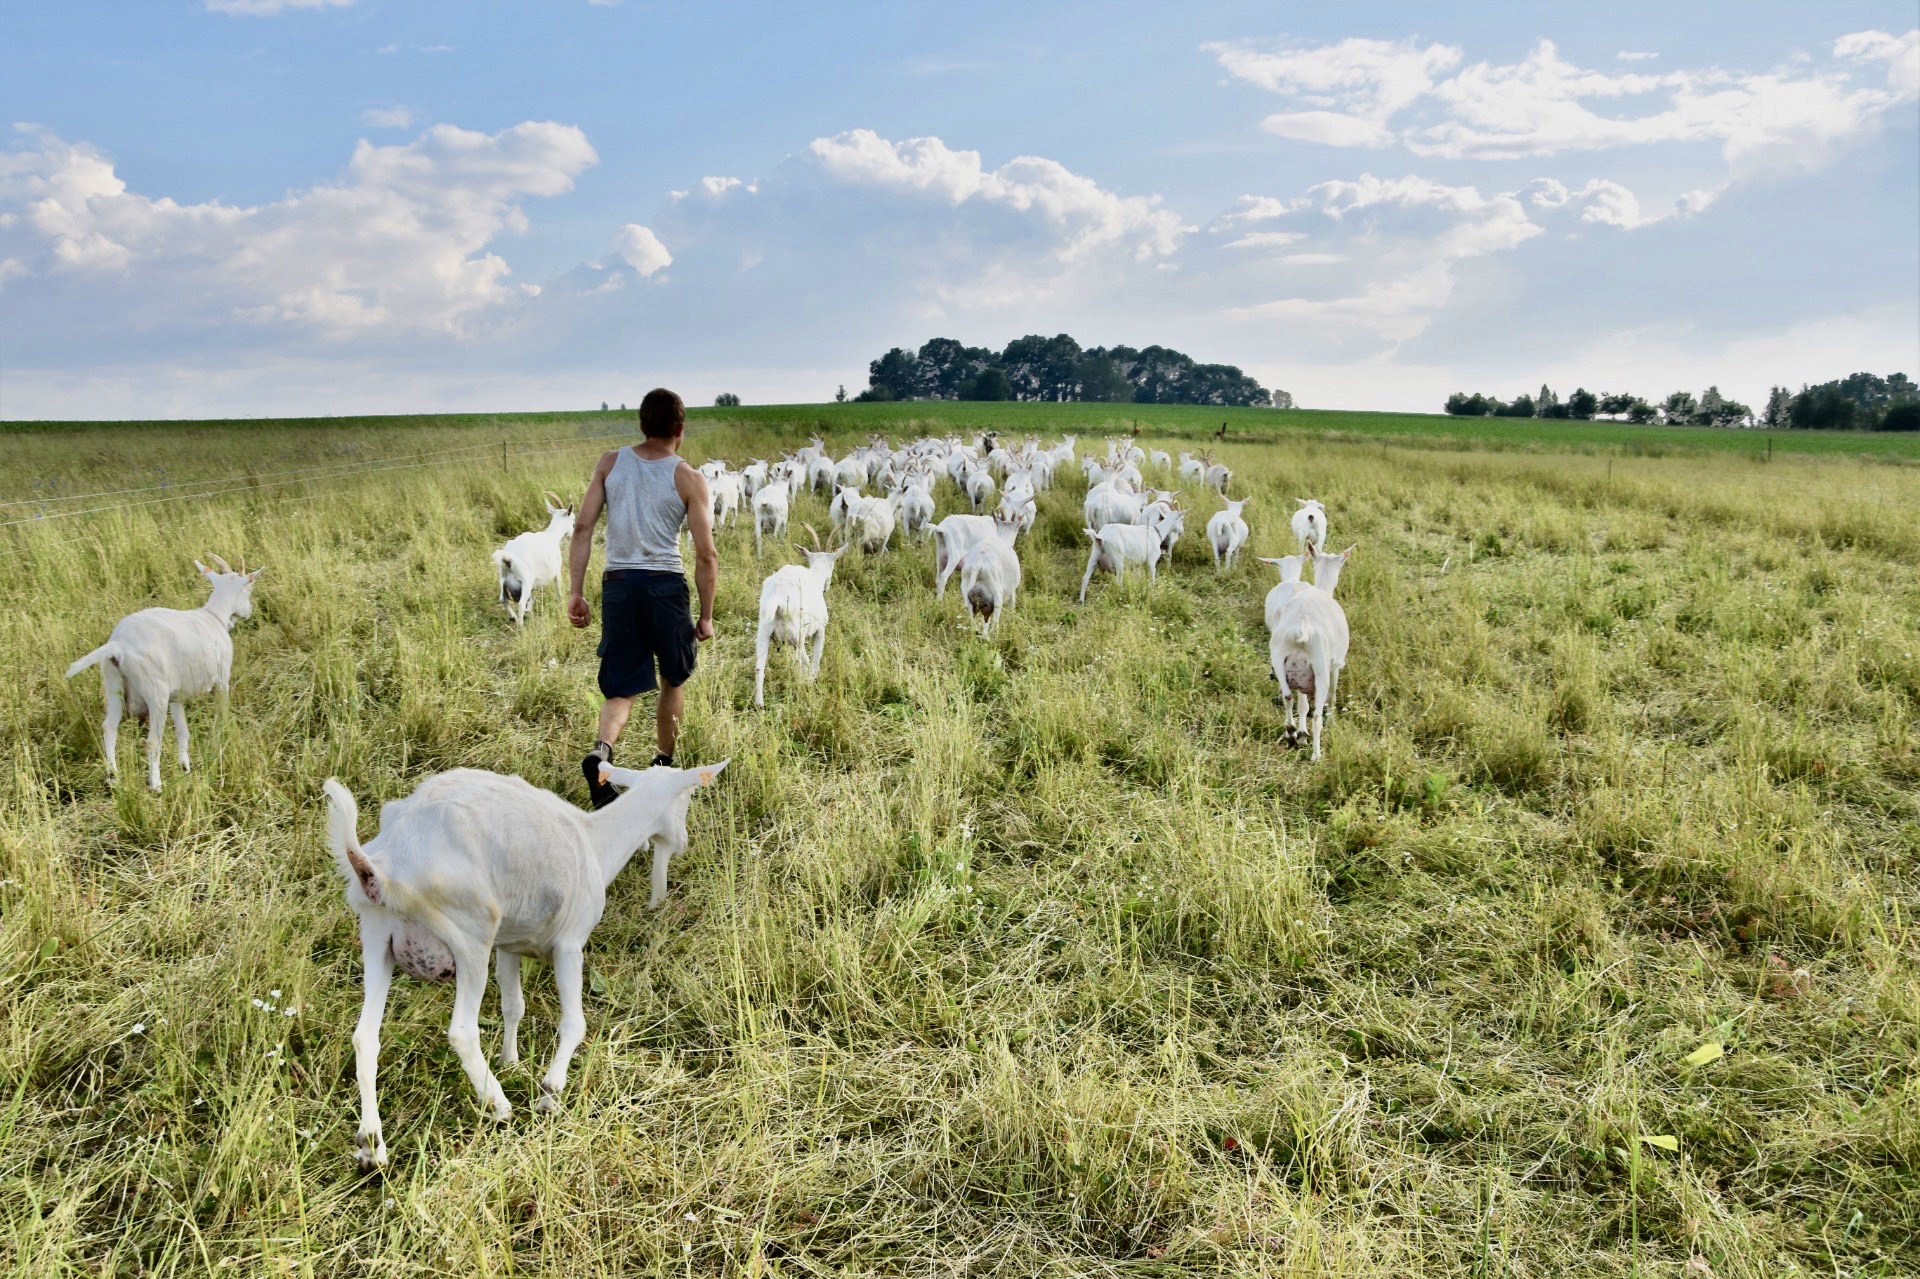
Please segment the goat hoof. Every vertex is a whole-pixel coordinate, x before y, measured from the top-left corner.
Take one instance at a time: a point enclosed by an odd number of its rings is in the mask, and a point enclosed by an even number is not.
[[[555,1094],[545,1091],[544,1087],[541,1095],[534,1104],[533,1110],[542,1114],[550,1114],[557,1113],[560,1109],[560,1104]]]
[[[371,1172],[384,1167],[388,1161],[388,1155],[383,1139],[370,1140],[362,1136],[355,1158],[358,1166],[362,1172]]]

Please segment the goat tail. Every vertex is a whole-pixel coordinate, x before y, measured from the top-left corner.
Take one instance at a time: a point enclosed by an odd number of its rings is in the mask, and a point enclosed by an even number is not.
[[[329,804],[328,825],[329,843],[342,872],[351,884],[357,884],[368,900],[377,905],[382,903],[384,898],[382,876],[364,854],[357,837],[358,807],[350,792],[334,778],[328,778],[322,787]]]
[[[72,678],[84,670],[115,657],[116,652],[110,640],[76,661],[66,670],[66,678]]]
[[[1294,644],[1303,648],[1309,644],[1313,629],[1305,623],[1296,623],[1289,633],[1288,638]]]

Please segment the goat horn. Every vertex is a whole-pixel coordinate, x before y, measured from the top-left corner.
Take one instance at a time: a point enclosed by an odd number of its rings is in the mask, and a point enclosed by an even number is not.
[[[210,554],[209,557],[216,566],[224,573],[230,573],[233,571],[226,561],[216,554]]]
[[[802,527],[806,529],[811,536],[816,551],[824,549],[822,546],[820,536],[815,528],[809,523],[802,521]]]
[[[543,492],[543,497],[549,500],[553,505],[565,508],[566,504],[565,500],[558,495],[549,490]]]
[[[247,572],[247,561],[243,552],[240,558],[240,567],[239,572],[244,576]]]

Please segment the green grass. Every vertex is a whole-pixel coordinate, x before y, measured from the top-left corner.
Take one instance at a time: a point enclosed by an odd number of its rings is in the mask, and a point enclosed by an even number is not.
[[[694,424],[730,425],[784,440],[813,431],[838,438],[877,432],[898,435],[989,430],[1076,432],[1093,437],[1140,428],[1163,440],[1206,442],[1224,422],[1231,441],[1381,440],[1414,447],[1595,453],[1658,457],[1703,453],[1769,460],[1776,455],[1843,456],[1920,463],[1920,435],[1895,432],[1769,431],[1634,425],[1610,421],[1578,422],[1328,410],[1270,410],[1148,405],[937,402],[780,405],[690,410]],[[404,433],[407,448],[419,440],[492,431],[505,438],[630,429],[633,414],[615,411],[240,421],[128,423],[0,422],[0,434],[68,439],[100,427],[186,432],[195,438],[252,437],[265,428],[273,430],[278,451],[295,448],[294,441],[313,436],[338,445],[337,431],[353,429],[355,435]]]
[[[1297,414],[1227,415],[1256,554],[1283,553],[1292,496],[1319,495],[1355,556],[1341,583],[1354,645],[1323,762],[1282,750],[1260,619],[1264,566],[1216,577],[1195,534],[1158,585],[1097,579],[1082,610],[1078,479],[1043,499],[1020,605],[982,642],[933,593],[925,547],[841,563],[820,682],[775,658],[764,712],[751,708],[753,612],[762,575],[744,526],[724,532],[719,638],[702,650],[681,757],[735,762],[696,802],[666,909],[648,913],[644,866],[618,879],[589,950],[588,1032],[559,1116],[528,1112],[558,1014],[544,967],[530,965],[524,1066],[501,1077],[517,1113],[504,1127],[482,1119],[444,1036],[451,992],[401,981],[390,999],[380,1093],[393,1164],[382,1178],[355,1171],[351,1033],[361,982],[352,921],[324,843],[319,781],[337,773],[372,814],[434,771],[463,764],[518,772],[573,798],[594,708],[592,644],[543,597],[520,634],[494,602],[489,549],[540,519],[539,489],[576,491],[613,420],[594,414],[348,423],[156,425],[20,431],[0,451],[0,502],[13,588],[0,618],[6,758],[0,806],[0,1271],[24,1274],[583,1275],[1649,1275],[1914,1274],[1920,1248],[1920,472],[1844,457],[1734,459],[1712,450],[1739,433],[1654,432],[1701,448],[1548,451],[1540,439],[1467,438],[1452,420]],[[118,793],[102,789],[98,677],[60,678],[128,610],[201,601],[189,559],[212,552],[269,565],[236,636],[232,702],[192,705],[197,770],[147,794],[129,724]],[[1102,407],[941,405],[700,413],[688,453],[758,454],[817,420],[843,445],[873,431],[985,425],[1094,437],[1129,420]],[[1142,442],[1199,439],[1222,414],[1152,411]]]

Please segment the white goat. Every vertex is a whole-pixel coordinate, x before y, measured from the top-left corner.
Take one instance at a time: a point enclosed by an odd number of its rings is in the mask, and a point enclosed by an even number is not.
[[[770,481],[755,492],[752,501],[756,558],[761,554],[763,534],[779,539],[785,536],[789,518],[790,504],[790,491],[784,483]]]
[[[931,526],[935,552],[936,598],[943,598],[945,584],[969,549],[982,540],[996,536],[996,522],[988,516],[953,514]]]
[[[380,832],[362,847],[357,836],[358,805],[338,780],[326,780],[329,843],[346,881],[346,901],[358,918],[366,995],[353,1039],[362,1109],[355,1154],[363,1169],[382,1166],[388,1160],[376,1097],[380,1027],[394,967],[424,980],[456,983],[448,1039],[480,1098],[501,1121],[512,1108],[480,1049],[478,1024],[490,952],[495,960],[503,1025],[500,1065],[518,1064],[517,1030],[525,1008],[519,973],[523,956],[551,964],[562,1012],[554,1055],[540,1083],[539,1110],[554,1110],[586,1026],[581,1004],[584,944],[604,912],[607,888],[639,848],[652,846],[652,907],[664,901],[668,861],[687,847],[686,815],[694,789],[712,783],[727,761],[697,769],[653,768],[643,772],[602,766],[602,780],[625,790],[610,806],[588,813],[514,776],[461,768],[431,777],[405,799],[382,806]]]
[[[1212,516],[1207,523],[1208,540],[1213,551],[1216,568],[1231,571],[1234,559],[1249,537],[1249,529],[1241,514],[1247,499],[1227,502],[1226,507]]]
[[[1329,590],[1317,585],[1299,587],[1281,610],[1270,641],[1270,659],[1282,699],[1297,698],[1297,707],[1288,714],[1287,745],[1297,747],[1307,735],[1307,721],[1311,713],[1311,759],[1321,758],[1321,739],[1326,713],[1335,703],[1339,678],[1347,659],[1350,635],[1345,612]],[[1346,552],[1328,558],[1336,561],[1327,585],[1336,584],[1339,571],[1355,548],[1350,546]]]
[[[741,474],[736,472],[725,472],[709,480],[713,527],[722,527],[730,523],[743,500],[744,484]]]
[[[886,497],[856,498],[850,504],[846,524],[849,540],[859,543],[864,554],[876,554],[885,551],[897,525],[894,504]]]
[[[522,624],[534,590],[551,582],[563,599],[561,544],[572,533],[574,513],[562,498],[549,492],[542,495],[551,520],[547,528],[518,534],[492,555],[497,570],[499,589],[498,598],[505,603],[508,614],[518,625]]]
[[[1232,476],[1232,471],[1223,464],[1209,462],[1205,474],[1205,483],[1224,498]]]
[[[1205,483],[1206,463],[1196,458],[1189,451],[1180,451],[1177,473],[1181,483]]]
[[[1010,521],[996,521],[995,535],[974,543],[960,560],[961,594],[966,617],[977,613],[983,619],[982,634],[989,634],[995,618],[1013,606],[1023,573],[1013,544],[1020,527]]]
[[[991,501],[996,489],[995,483],[987,468],[980,466],[969,466],[965,471],[962,487],[975,513],[979,512],[983,505]]]
[[[857,485],[837,484],[829,506],[830,533],[837,535],[843,531],[849,520],[854,506],[865,499]]]
[[[1309,554],[1312,547],[1325,546],[1328,524],[1324,507],[1317,499],[1295,499],[1299,507],[1290,518],[1290,526],[1298,542],[1301,554]]]
[[[807,558],[807,565],[786,565],[765,579],[761,593],[756,644],[755,706],[764,706],[764,681],[770,643],[776,640],[800,650],[811,644],[806,679],[817,679],[829,617],[825,591],[831,580],[837,558],[847,549],[844,545],[832,551],[799,549]]]
[[[905,534],[912,535],[926,530],[931,524],[935,511],[935,504],[930,491],[932,480],[927,476],[925,480],[910,477],[906,484],[892,495],[900,525]]]
[[[189,739],[182,699],[216,689],[228,693],[233,649],[229,633],[235,619],[251,616],[251,586],[264,569],[235,572],[218,556],[211,556],[220,571],[216,572],[195,561],[195,566],[212,587],[207,603],[195,610],[148,608],[122,618],[114,627],[107,642],[73,663],[66,672],[67,679],[92,666],[101,666],[105,708],[103,734],[108,784],[117,780],[117,729],[125,712],[147,724],[148,786],[161,791],[160,760],[165,715],[171,717],[181,769],[190,772]]]
[[[1083,530],[1093,542],[1078,601],[1083,604],[1095,568],[1103,568],[1123,580],[1129,564],[1145,564],[1151,581],[1157,580],[1157,564],[1164,549],[1159,534],[1152,528],[1130,524],[1109,523],[1098,530],[1087,528]]]
[[[1158,498],[1143,509],[1134,522],[1139,525],[1154,529],[1162,542],[1163,558],[1171,565],[1174,548],[1185,530],[1185,511],[1177,505],[1171,495]]]
[[[1088,526],[1098,528],[1110,523],[1134,523],[1139,519],[1143,506],[1140,495],[1125,488],[1113,479],[1096,484],[1089,489],[1083,503],[1083,515]]]
[[[1263,616],[1270,635],[1278,629],[1279,619],[1286,605],[1304,584],[1301,579],[1305,557],[1295,555],[1278,558],[1259,557],[1260,562],[1270,564],[1279,570],[1280,580],[1269,592],[1264,601]]]

